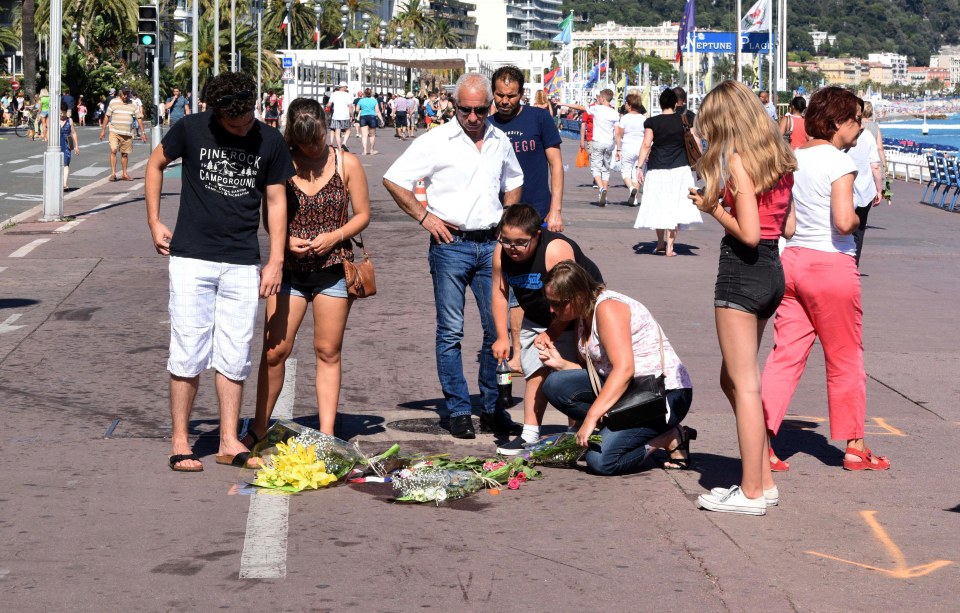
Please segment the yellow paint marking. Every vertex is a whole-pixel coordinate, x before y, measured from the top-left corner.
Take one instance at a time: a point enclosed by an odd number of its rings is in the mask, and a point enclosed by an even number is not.
[[[860,514],[873,531],[874,535],[884,546],[895,564],[893,569],[885,569],[809,550],[805,553],[883,573],[898,579],[905,579],[921,577],[953,563],[948,560],[936,560],[929,563],[911,567],[907,566],[905,557],[901,550],[893,541],[875,517],[877,511],[862,511]]]
[[[871,418],[875,425],[881,428],[884,432],[872,432],[869,434],[878,435],[882,435],[884,434],[896,436],[907,436],[904,432],[888,424],[885,418],[875,417]]]

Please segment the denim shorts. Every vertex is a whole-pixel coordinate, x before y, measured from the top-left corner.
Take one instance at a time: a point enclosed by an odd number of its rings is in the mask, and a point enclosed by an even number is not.
[[[785,284],[783,268],[779,258],[778,243],[776,239],[761,240],[757,247],[750,248],[728,234],[722,239],[717,278],[715,288],[715,307],[731,308],[756,315],[759,320],[766,320],[774,315],[784,296]]]
[[[366,127],[376,129],[378,126],[378,117],[375,115],[361,115],[359,118],[359,123],[361,127]]]
[[[307,280],[311,275],[284,270],[281,285],[278,293],[303,298],[310,302],[317,294],[337,298],[349,298],[345,278],[342,273],[342,267],[330,267],[339,269],[339,275],[333,274],[314,275],[312,280]]]

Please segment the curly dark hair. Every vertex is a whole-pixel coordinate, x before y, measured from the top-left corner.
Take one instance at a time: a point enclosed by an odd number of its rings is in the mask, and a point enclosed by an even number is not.
[[[852,91],[836,86],[829,86],[817,90],[811,98],[805,114],[805,130],[809,136],[830,141],[841,124],[856,117],[862,101]]]
[[[203,98],[215,115],[233,118],[242,116],[254,110],[256,99],[256,84],[253,78],[247,74],[236,72],[224,72],[208,80]]]
[[[494,73],[491,78],[491,83],[495,85],[498,81],[511,82],[516,82],[519,86],[519,91],[523,91],[525,80],[523,73],[520,69],[515,66],[509,65],[499,67]]]

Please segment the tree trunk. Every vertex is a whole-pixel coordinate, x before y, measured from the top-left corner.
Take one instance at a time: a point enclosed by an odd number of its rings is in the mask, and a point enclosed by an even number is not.
[[[37,69],[37,57],[38,53],[36,36],[34,27],[35,7],[35,0],[22,0],[22,30],[24,82],[23,87],[26,99],[31,102],[36,91]]]

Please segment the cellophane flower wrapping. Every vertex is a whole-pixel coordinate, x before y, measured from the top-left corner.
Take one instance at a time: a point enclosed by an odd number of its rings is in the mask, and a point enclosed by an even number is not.
[[[351,443],[288,420],[278,420],[252,450],[264,458],[265,468],[270,466],[274,457],[281,453],[292,454],[291,445],[296,445],[298,449],[297,453],[302,453],[302,449],[312,449],[315,462],[323,462],[324,472],[334,477],[334,482],[341,481],[359,464],[363,462],[364,457],[355,443]],[[256,482],[260,475],[261,469],[257,474]]]
[[[577,443],[576,433],[562,433],[539,439],[537,444],[527,450],[524,456],[532,465],[538,465],[561,467],[575,466],[577,461],[585,454],[586,448]],[[590,436],[590,442],[599,444],[602,440],[599,435]]]
[[[298,492],[308,489],[320,489],[337,481],[337,477],[329,472],[325,462],[317,459],[316,446],[302,444],[294,439],[287,443],[277,443],[276,452],[268,458],[265,465],[257,471],[254,484],[261,487],[292,492]]]
[[[436,468],[428,462],[422,462],[405,468],[394,474],[392,484],[396,494],[395,499],[401,501],[426,502],[435,502],[439,505],[442,501],[458,499],[485,488],[484,479],[478,473],[468,470],[455,470]]]

